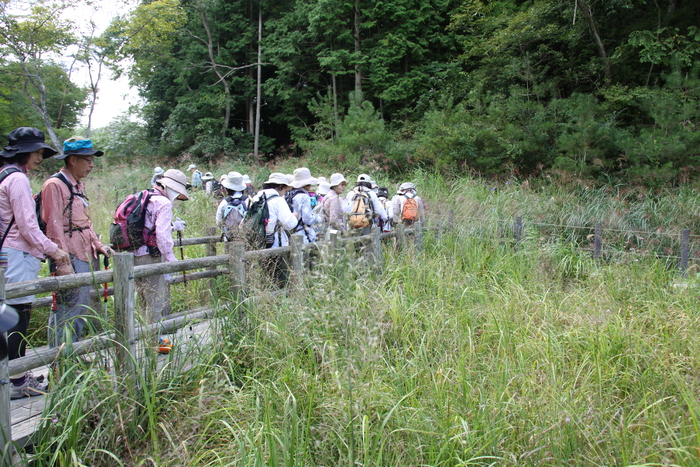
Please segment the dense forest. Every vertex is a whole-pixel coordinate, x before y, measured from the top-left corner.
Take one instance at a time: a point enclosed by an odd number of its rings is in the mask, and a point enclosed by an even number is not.
[[[227,157],[260,163],[276,157],[305,155],[346,167],[365,167],[399,172],[419,166],[450,172],[524,176],[573,173],[605,182],[622,179],[658,186],[685,182],[698,176],[700,133],[700,3],[693,0],[301,0],[148,0],[115,21],[93,44],[101,63],[128,74],[147,102],[140,112],[143,125],[123,119],[94,134],[116,153],[154,151],[164,158],[187,155],[212,161]],[[131,134],[114,142],[109,136]],[[3,67],[17,66],[8,59]]]

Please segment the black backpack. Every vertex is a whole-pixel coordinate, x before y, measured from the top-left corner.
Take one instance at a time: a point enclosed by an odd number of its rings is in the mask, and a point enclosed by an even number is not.
[[[262,193],[259,198],[250,205],[241,224],[241,232],[249,247],[254,250],[263,249],[267,247],[267,239],[266,230],[269,220],[269,214],[268,201],[278,196],[276,193],[268,197],[265,193]]]
[[[73,201],[76,196],[84,196],[74,192],[73,187],[61,172],[53,174],[50,178],[56,178],[62,181],[68,188],[70,194],[69,199],[63,213],[65,215],[68,210],[69,222],[69,236],[72,236],[72,232],[83,230],[79,228],[73,228],[72,219],[72,205]],[[44,233],[46,233],[46,223],[42,216],[42,193],[41,191],[34,196],[35,204],[36,208],[35,208],[37,220],[40,230]]]

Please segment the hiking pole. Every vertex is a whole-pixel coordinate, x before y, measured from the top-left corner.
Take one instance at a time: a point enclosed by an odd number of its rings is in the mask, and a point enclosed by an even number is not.
[[[103,311],[105,323],[104,324],[105,328],[107,326],[108,318],[108,283],[105,281],[103,291]],[[103,263],[106,272],[109,268],[109,257],[104,254]]]

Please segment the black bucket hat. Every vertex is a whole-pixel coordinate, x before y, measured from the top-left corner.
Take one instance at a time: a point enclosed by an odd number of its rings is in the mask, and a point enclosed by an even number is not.
[[[6,159],[11,158],[18,154],[35,152],[44,148],[43,159],[49,158],[58,152],[45,143],[45,135],[41,130],[31,127],[19,127],[8,134],[8,146],[4,147],[0,155]]]

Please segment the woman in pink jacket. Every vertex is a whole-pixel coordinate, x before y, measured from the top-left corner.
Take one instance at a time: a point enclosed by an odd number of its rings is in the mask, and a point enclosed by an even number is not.
[[[38,227],[34,203],[27,172],[36,169],[43,160],[54,155],[56,151],[45,143],[44,133],[35,128],[21,127],[11,131],[8,137],[9,143],[2,151],[3,165],[0,171],[0,222],[2,226],[0,241],[0,266],[4,269],[6,283],[11,283],[37,279],[41,262],[47,255],[59,264],[68,264],[69,255],[45,236]],[[8,350],[9,360],[25,356],[26,344],[25,338],[29,323],[31,306],[35,296],[26,296],[6,301],[18,312],[20,318],[17,325],[8,331]],[[24,374],[11,376],[10,395],[12,399],[41,394],[46,390],[46,384],[36,379],[30,372]]]

